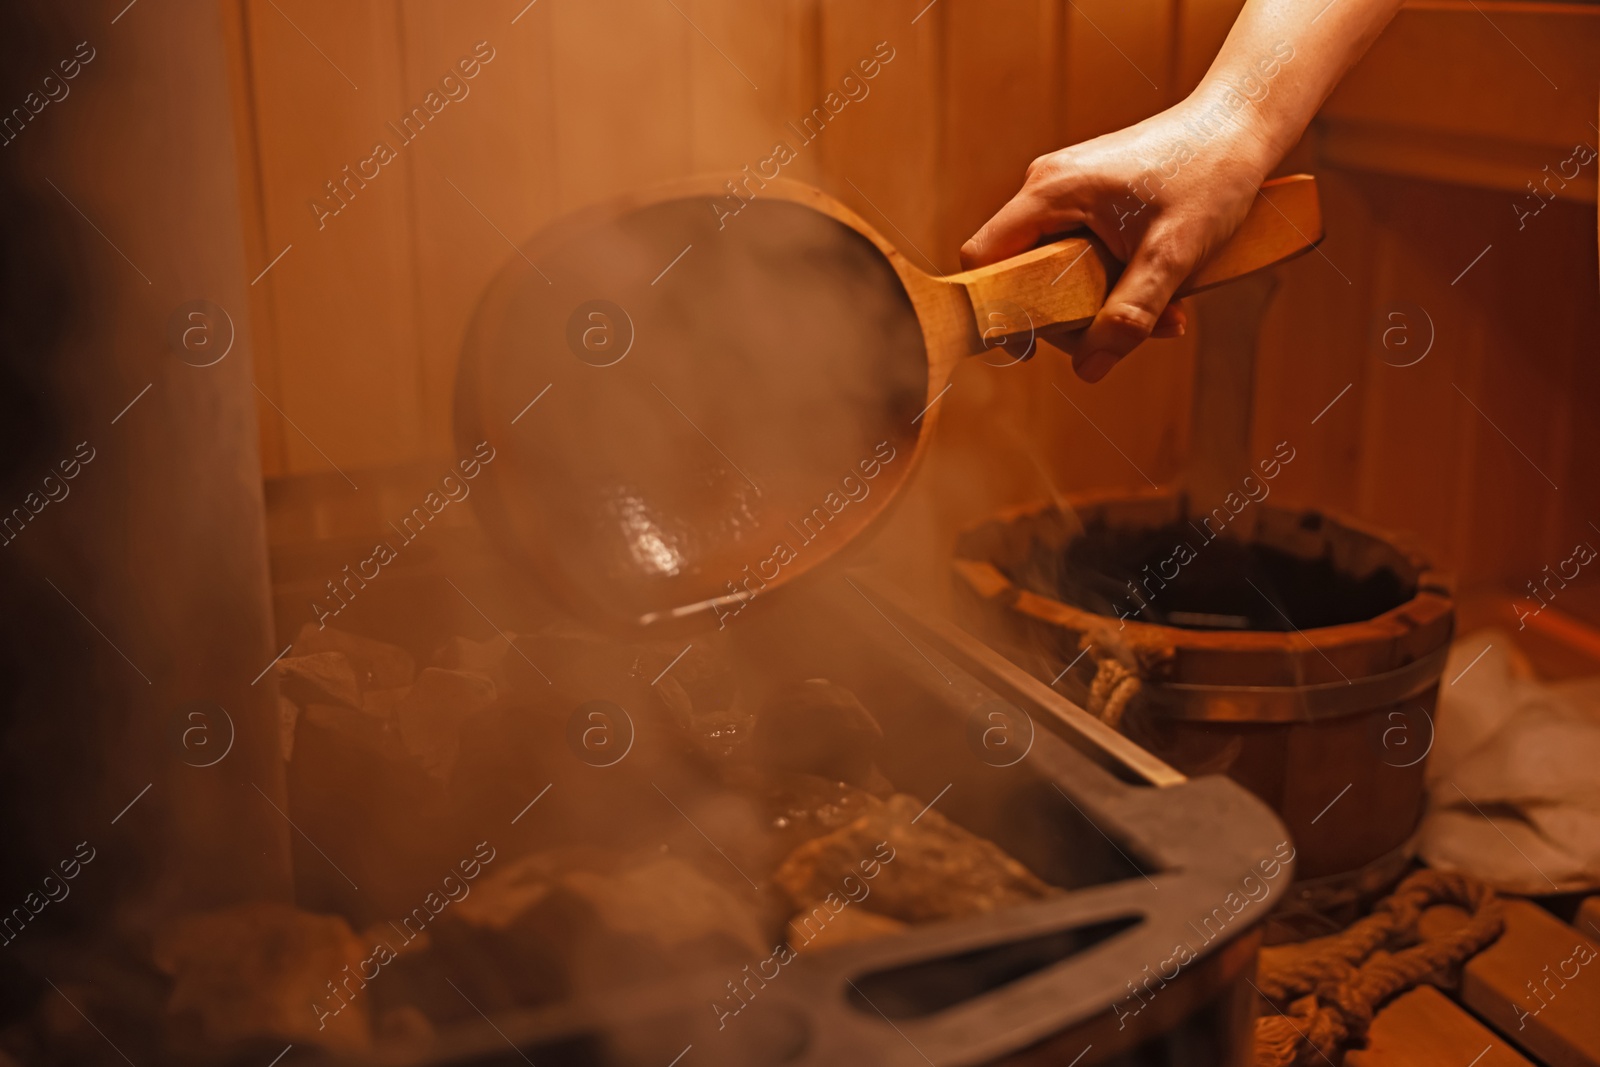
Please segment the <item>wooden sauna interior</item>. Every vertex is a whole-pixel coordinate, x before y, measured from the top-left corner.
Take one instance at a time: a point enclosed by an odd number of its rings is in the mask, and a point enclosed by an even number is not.
[[[307,0],[242,0],[231,9],[250,271],[273,264],[249,289],[263,464],[274,553],[375,530],[450,458],[451,383],[465,325],[480,291],[517,243],[569,209],[652,182],[757,163],[877,44],[887,41],[894,59],[783,171],[841,198],[926,268],[955,271],[959,244],[1013,192],[1034,156],[1130,124],[1180,99],[1204,72],[1240,6],[1238,0],[784,0],[501,0],[316,3]],[[1511,621],[1509,598],[1600,530],[1600,420],[1600,311],[1596,227],[1600,6],[1499,0],[1411,2],[1331,99],[1282,171],[1314,171],[1321,183],[1327,235],[1319,250],[1286,265],[1259,336],[1252,455],[1289,441],[1297,457],[1273,488],[1281,501],[1333,509],[1408,535],[1443,568],[1490,613]],[[1006,505],[1087,488],[1168,484],[1186,471],[1196,334],[1150,343],[1097,387],[1079,383],[1058,351],[1003,369],[974,360],[957,374],[928,468],[880,541],[933,531],[896,565],[934,597],[946,592],[945,562],[954,531]],[[336,215],[319,217],[311,202],[356,161],[481,41],[493,51],[469,87]],[[1600,627],[1600,582],[1585,572],[1552,607]]]

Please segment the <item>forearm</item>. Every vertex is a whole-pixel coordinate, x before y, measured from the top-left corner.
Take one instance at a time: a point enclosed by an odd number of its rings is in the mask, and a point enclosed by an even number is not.
[[[1224,107],[1261,143],[1265,168],[1273,167],[1291,148],[1344,73],[1358,60],[1402,5],[1399,0],[1248,0],[1212,65],[1190,100],[1212,112]]]

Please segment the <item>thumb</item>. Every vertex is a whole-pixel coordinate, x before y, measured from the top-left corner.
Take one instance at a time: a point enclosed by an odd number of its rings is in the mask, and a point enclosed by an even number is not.
[[[1046,235],[1070,229],[1082,223],[1082,212],[1050,209],[1033,190],[1025,188],[1019,192],[990,219],[962,246],[960,253],[963,269],[970,269],[1000,261],[1032,248]]]
[[[1085,331],[1074,355],[1074,369],[1084,381],[1097,382],[1134,348],[1150,336],[1179,286],[1194,269],[1195,259],[1170,238],[1149,233],[1138,248],[1100,310]]]

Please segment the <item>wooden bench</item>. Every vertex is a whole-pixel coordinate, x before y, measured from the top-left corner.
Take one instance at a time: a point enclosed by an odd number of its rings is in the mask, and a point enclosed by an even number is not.
[[[1376,1015],[1365,1048],[1349,1052],[1345,1062],[1353,1067],[1520,1067],[1534,1063],[1554,1067],[1600,1067],[1600,896],[1584,902],[1570,926],[1528,900],[1506,900],[1506,929],[1500,940],[1466,964],[1456,1001],[1432,987],[1421,987],[1393,1000]],[[1422,921],[1425,935],[1458,923],[1465,917],[1457,908],[1431,908]]]

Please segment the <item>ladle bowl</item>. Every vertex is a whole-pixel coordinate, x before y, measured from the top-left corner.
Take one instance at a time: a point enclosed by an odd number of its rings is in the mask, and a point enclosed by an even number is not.
[[[1121,267],[1095,237],[1071,237],[984,268],[939,278],[921,271],[858,215],[815,188],[785,180],[769,181],[731,213],[724,179],[704,177],[609,202],[567,217],[527,241],[492,280],[469,327],[457,384],[455,436],[466,451],[486,440],[496,449],[474,497],[490,537],[577,615],[614,630],[682,623],[722,627],[753,599],[821,565],[879,517],[908,480],[927,443],[952,372],[964,356],[985,352],[1030,356],[1035,329],[1085,326],[1102,304]],[[1188,280],[1188,293],[1269,266],[1308,249],[1322,235],[1314,181],[1302,176],[1267,184],[1237,234]]]

